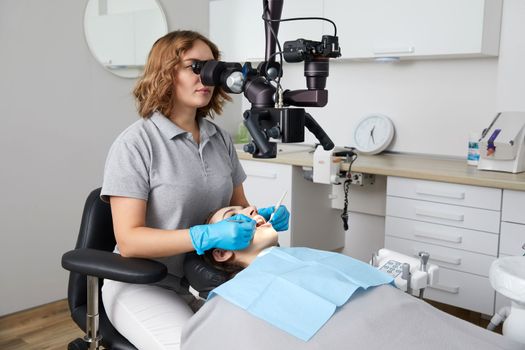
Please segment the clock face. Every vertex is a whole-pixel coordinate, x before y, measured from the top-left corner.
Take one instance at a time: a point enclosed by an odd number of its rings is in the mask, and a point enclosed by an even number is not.
[[[354,139],[357,150],[364,154],[376,154],[386,149],[390,144],[394,135],[394,127],[392,122],[388,117],[381,115],[371,115],[365,117],[359,121],[354,131]]]

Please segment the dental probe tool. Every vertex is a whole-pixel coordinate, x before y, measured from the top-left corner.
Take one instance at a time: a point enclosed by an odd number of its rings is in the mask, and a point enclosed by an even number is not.
[[[278,209],[281,205],[284,198],[287,193],[286,189],[284,192],[277,203],[274,208],[275,208],[270,217],[268,221],[270,223],[273,218],[274,214],[276,213]]]

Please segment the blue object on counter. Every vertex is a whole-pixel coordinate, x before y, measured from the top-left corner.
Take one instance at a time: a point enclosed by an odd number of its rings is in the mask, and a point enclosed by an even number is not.
[[[253,263],[231,280],[214,289],[210,294],[209,299],[219,295],[257,317],[305,341],[309,340],[330,318],[339,306],[344,305],[359,288],[364,289],[393,282],[393,277],[367,264],[344,255],[307,248],[279,248],[275,247],[256,259]]]

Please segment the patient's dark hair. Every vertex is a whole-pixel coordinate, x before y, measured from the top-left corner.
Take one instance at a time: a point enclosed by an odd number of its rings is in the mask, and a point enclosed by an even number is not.
[[[215,261],[212,251],[217,248],[213,248],[204,252],[203,258],[206,263],[212,266],[218,270],[226,272],[228,275],[228,279],[235,277],[235,275],[244,269],[244,267],[235,262],[233,262],[234,256],[227,260],[222,262]]]
[[[232,260],[234,260],[234,256],[227,260],[222,262],[216,261],[213,255],[213,250],[217,248],[213,248],[204,252],[203,258],[206,263],[213,267],[217,269],[225,272],[229,275],[229,279],[233,278],[238,273],[245,268]],[[219,209],[210,213],[206,219],[205,224],[210,224],[211,219],[214,215]]]

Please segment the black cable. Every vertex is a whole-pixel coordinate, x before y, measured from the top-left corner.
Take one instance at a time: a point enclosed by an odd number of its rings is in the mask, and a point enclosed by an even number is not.
[[[348,220],[349,216],[348,215],[348,209],[349,197],[348,199],[349,187],[352,183],[351,172],[352,164],[354,163],[357,158],[357,154],[353,153],[354,154],[350,157],[346,157],[349,162],[349,168],[346,174],[346,179],[343,185],[344,187],[344,205],[343,212],[341,216],[343,223],[344,230],[346,231],[349,229]]]
[[[275,54],[270,55],[269,60],[273,57],[277,55],[278,54],[282,54],[285,52],[279,51],[277,52],[273,53]]]
[[[278,89],[280,85],[280,77],[282,73],[282,70],[280,66],[279,70],[278,75],[279,80],[277,82],[276,80],[277,84],[276,90],[278,94]],[[284,54],[283,53],[282,51],[279,51],[274,53],[267,59],[269,60],[273,57],[274,57],[279,54],[280,55]],[[268,65],[268,61],[265,66],[265,70],[266,72]],[[280,64],[282,64],[282,59],[281,62]]]
[[[272,22],[284,22],[288,21],[307,20],[321,20],[329,22],[333,25],[334,29],[334,36],[337,36],[337,28],[335,22],[327,18],[321,17],[295,17],[293,18],[280,19],[278,20],[266,19],[267,21]]]

